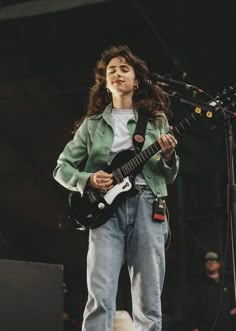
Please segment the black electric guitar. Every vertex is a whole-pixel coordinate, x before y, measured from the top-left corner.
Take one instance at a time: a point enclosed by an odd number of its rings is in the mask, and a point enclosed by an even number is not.
[[[146,161],[148,161],[153,155],[162,153],[158,142],[155,142],[138,154],[136,154],[130,150],[120,152],[113,160],[112,162],[104,171],[113,174],[113,188],[106,192],[90,187],[86,188],[82,198],[79,192],[71,192],[69,198],[69,203],[72,215],[76,222],[75,227],[81,230],[91,229],[96,228],[104,224],[113,213],[121,201],[132,192],[136,175],[140,170]],[[175,136],[178,136],[193,124],[197,119],[202,117],[204,112],[207,117],[212,117],[212,111],[204,111],[200,108],[196,107],[194,112],[189,115],[169,132]],[[221,95],[217,97],[215,101],[210,104],[214,109],[219,108],[221,106],[226,107],[234,106],[236,97],[235,87],[230,87],[229,89],[224,91]]]

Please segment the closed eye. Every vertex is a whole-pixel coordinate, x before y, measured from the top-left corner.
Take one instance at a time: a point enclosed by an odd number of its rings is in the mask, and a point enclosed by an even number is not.
[[[125,65],[122,65],[119,67],[122,72],[129,72],[130,70],[129,66]],[[116,66],[112,66],[108,68],[107,72],[110,74],[112,74],[116,72],[117,68]]]
[[[120,67],[123,72],[128,72],[130,70],[128,66],[124,65],[123,65]]]

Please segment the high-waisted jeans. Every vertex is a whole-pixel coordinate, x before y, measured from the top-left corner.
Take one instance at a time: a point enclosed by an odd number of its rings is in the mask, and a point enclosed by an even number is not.
[[[161,317],[161,302],[160,298],[164,280],[165,270],[165,243],[168,233],[168,226],[167,221],[160,223],[152,220],[152,207],[154,196],[151,191],[147,190],[144,191],[140,190],[138,194],[129,197],[121,203],[112,217],[102,226],[96,229],[90,230],[89,239],[89,247],[87,259],[87,274],[88,300],[84,312],[83,331],[113,331],[113,320],[116,307],[116,295],[120,270],[126,257],[129,270],[131,284],[132,306],[135,331],[160,331],[162,322]]]

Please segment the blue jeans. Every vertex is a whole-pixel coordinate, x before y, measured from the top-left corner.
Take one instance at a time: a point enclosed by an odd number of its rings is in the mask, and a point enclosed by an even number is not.
[[[161,317],[161,303],[160,298],[164,280],[165,270],[165,243],[168,233],[168,226],[167,221],[160,223],[152,220],[152,204],[155,197],[150,190],[140,191],[137,195],[129,197],[121,203],[112,217],[102,226],[96,229],[90,230],[89,239],[89,247],[87,259],[87,274],[88,300],[84,312],[83,331],[113,331],[113,320],[116,307],[116,295],[120,270],[126,257],[130,275],[133,312],[133,316],[135,327],[135,331],[160,331],[162,322]]]

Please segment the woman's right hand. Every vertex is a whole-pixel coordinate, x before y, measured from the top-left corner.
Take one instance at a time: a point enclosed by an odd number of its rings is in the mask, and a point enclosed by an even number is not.
[[[105,191],[109,190],[113,187],[112,182],[113,184],[113,178],[112,180],[113,175],[105,172],[102,170],[100,170],[90,176],[89,179],[89,184],[94,188],[100,189]]]

